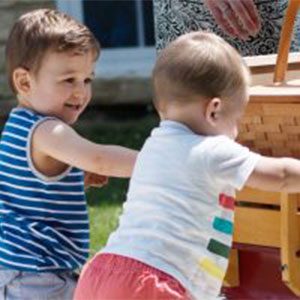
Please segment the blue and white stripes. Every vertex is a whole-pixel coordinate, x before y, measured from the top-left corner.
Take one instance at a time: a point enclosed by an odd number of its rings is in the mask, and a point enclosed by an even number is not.
[[[88,256],[89,244],[89,223],[84,192],[83,171],[76,168],[70,168],[60,175],[48,178],[35,169],[31,159],[31,134],[39,123],[44,121],[48,118],[23,108],[15,108],[11,113],[2,133],[0,145],[0,264],[16,269],[30,271],[56,271],[79,268],[85,262]]]

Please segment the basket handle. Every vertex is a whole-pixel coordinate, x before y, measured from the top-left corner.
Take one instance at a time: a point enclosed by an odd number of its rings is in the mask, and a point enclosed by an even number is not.
[[[300,0],[290,0],[287,9],[284,20],[282,26],[281,34],[279,44],[275,70],[274,74],[273,83],[283,83],[285,80],[285,78],[287,67],[288,58],[293,30],[295,21],[300,4]]]

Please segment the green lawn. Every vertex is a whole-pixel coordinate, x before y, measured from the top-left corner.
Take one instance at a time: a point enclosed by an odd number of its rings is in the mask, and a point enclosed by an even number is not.
[[[118,224],[118,218],[122,210],[122,201],[117,202],[113,201],[109,204],[109,200],[103,201],[99,195],[98,204],[93,205],[89,205],[90,224],[91,230],[91,239],[90,256],[92,256],[100,250],[106,243],[108,237],[111,232],[115,229]],[[96,192],[92,193],[97,196]]]
[[[89,207],[91,230],[91,256],[101,249],[104,246],[111,231],[115,229],[118,223],[118,217],[122,210],[122,204],[125,200],[129,180],[125,179],[121,179],[111,178],[108,185],[100,189],[92,188],[87,191],[87,198]],[[76,129],[84,136],[95,142],[106,144],[116,144],[126,146],[135,149],[140,149],[146,139],[149,135],[152,128],[158,124],[158,117],[152,113],[148,113],[144,118],[132,118],[129,120],[97,120],[96,116],[91,117],[87,116],[76,125]]]

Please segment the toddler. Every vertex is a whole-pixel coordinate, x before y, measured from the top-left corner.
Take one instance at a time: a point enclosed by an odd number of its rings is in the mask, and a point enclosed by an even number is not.
[[[27,13],[20,17],[11,30],[6,47],[7,72],[10,83],[19,103],[10,113],[2,133],[0,147],[0,299],[72,299],[76,281],[74,270],[85,264],[89,251],[89,221],[84,191],[84,170],[94,174],[99,174],[99,179],[92,176],[94,183],[105,183],[105,176],[127,177],[131,175],[136,156],[136,151],[117,146],[95,144],[78,135],[72,127],[91,100],[91,83],[93,79],[95,63],[100,53],[100,46],[92,33],[83,25],[64,14],[51,9],[39,9]]]
[[[84,299],[145,299],[197,299],[202,300],[217,299],[228,264],[228,258],[232,241],[235,191],[242,189],[245,185],[270,191],[300,192],[300,161],[288,158],[268,158],[252,152],[234,141],[238,133],[237,124],[243,113],[248,101],[249,72],[240,55],[221,38],[212,33],[194,32],[179,37],[160,52],[153,72],[154,104],[161,119],[159,127],[153,130],[138,156],[118,229],[111,235],[106,246],[84,269],[75,293],[75,300]]]

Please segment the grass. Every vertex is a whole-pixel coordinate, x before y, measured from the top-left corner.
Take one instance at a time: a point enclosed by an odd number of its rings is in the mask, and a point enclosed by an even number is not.
[[[122,119],[118,118],[117,120],[112,118],[103,118],[99,119],[99,114],[96,112],[91,112],[85,116],[76,126],[77,131],[87,138],[95,142],[103,144],[116,144],[139,150],[153,128],[158,124],[158,118],[154,113],[149,113],[142,117],[137,118],[136,116],[132,117],[124,118],[124,110]],[[129,181],[128,179],[111,178],[108,185],[100,189],[92,188],[87,191],[87,197],[90,215],[91,233],[91,248],[90,257],[97,252],[105,245],[109,234],[118,226],[118,218],[122,210],[122,205],[125,200]]]
[[[117,227],[118,223],[118,217],[122,211],[121,202],[111,202],[113,203],[105,202],[100,201],[98,205],[89,206],[91,236],[90,257],[97,253],[106,243],[108,237],[111,232]]]

